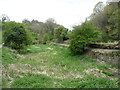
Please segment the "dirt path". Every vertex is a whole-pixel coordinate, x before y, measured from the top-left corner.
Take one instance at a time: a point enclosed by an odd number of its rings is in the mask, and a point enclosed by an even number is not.
[[[65,46],[69,46],[69,44],[61,43],[54,43],[53,41],[53,45],[54,44]]]

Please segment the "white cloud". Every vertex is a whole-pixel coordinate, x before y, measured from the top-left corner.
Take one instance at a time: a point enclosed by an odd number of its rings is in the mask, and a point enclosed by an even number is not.
[[[82,21],[84,21],[86,17],[87,17],[91,14],[95,4],[100,1],[98,0],[1,0],[0,3],[1,3],[0,8],[0,14],[5,14],[10,17],[11,20],[20,22],[25,18],[30,19],[28,20],[36,19],[40,21],[44,21],[49,18],[51,17],[55,19],[59,25],[60,24],[63,25],[68,28],[73,25],[78,24]],[[105,1],[107,0],[103,0],[101,1]]]

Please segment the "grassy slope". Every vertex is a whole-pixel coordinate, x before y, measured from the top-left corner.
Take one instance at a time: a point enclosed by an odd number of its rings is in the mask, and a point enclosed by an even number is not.
[[[3,47],[3,87],[28,88],[55,88],[53,87],[64,88],[66,87],[71,88],[100,88],[104,87],[109,88],[113,87],[114,88],[118,87],[117,82],[118,84],[118,80],[117,78],[113,78],[115,77],[115,73],[108,70],[109,68],[113,68],[115,69],[116,67],[106,64],[101,64],[96,61],[83,56],[72,56],[70,55],[68,49],[66,48],[68,47],[50,44],[48,45],[33,45],[27,48],[30,53],[24,55],[20,54],[17,53],[17,52],[6,47]]]

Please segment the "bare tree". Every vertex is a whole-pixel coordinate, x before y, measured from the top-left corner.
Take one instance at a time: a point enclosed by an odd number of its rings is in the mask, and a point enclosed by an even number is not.
[[[7,15],[3,14],[1,16],[1,21],[5,22],[6,21],[10,21],[10,19]]]

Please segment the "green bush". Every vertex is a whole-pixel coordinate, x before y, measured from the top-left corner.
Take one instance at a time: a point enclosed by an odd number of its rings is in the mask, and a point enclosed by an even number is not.
[[[58,27],[54,29],[54,38],[57,42],[61,42],[67,39],[68,38],[67,35],[67,31],[68,31],[65,27],[61,26],[58,26]]]
[[[26,46],[31,44],[32,43],[32,39],[31,36],[30,31],[28,31],[25,27],[25,25],[21,23],[11,22],[3,22],[3,36],[4,44],[7,46],[17,50],[24,49]]]
[[[48,34],[44,34],[43,39],[43,44],[46,44],[49,40],[50,42],[50,36]]]
[[[32,44],[39,44],[38,35],[37,33],[33,32],[31,33],[33,38],[32,40],[33,40]]]
[[[75,54],[80,54],[84,52],[86,48],[90,41],[94,41],[95,40],[99,37],[100,33],[100,32],[93,27],[90,23],[85,23],[80,26],[79,24],[79,26],[75,26],[74,29],[71,34],[70,41],[70,46],[69,47],[72,54],[77,55]]]

